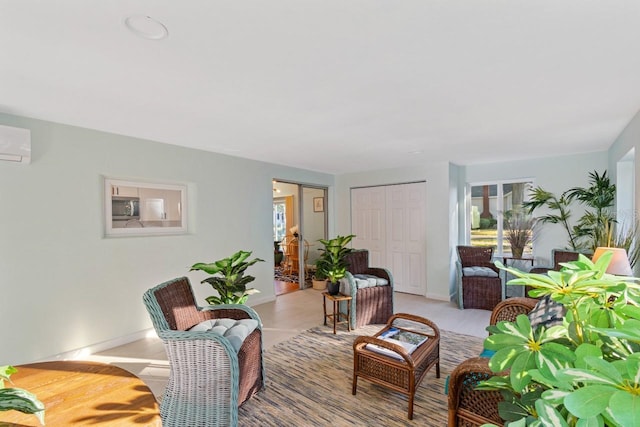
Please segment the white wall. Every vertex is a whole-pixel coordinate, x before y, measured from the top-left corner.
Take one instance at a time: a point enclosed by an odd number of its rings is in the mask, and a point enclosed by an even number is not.
[[[501,180],[509,180],[518,181],[533,178],[534,184],[559,196],[563,192],[575,186],[588,186],[588,173],[596,170],[602,173],[607,167],[607,152],[595,152],[591,153],[508,162],[477,165],[462,167],[462,175],[465,183],[471,183]],[[551,250],[555,248],[563,248],[568,247],[568,237],[561,224],[545,224],[540,230],[534,246],[534,256],[538,265],[550,265]],[[585,210],[574,203],[572,210],[574,222],[582,215]],[[461,228],[460,243],[464,243],[466,225]],[[534,215],[538,216],[546,211],[542,209],[536,211]],[[464,210],[459,214],[464,217]],[[461,209],[465,209],[462,204]]]
[[[207,285],[198,283],[207,276],[201,272],[188,273],[189,266],[198,261],[211,262],[243,248],[266,261],[252,266],[249,272],[257,278],[252,285],[262,291],[249,299],[249,305],[273,299],[272,178],[332,186],[334,177],[328,175],[90,130],[9,115],[0,114],[0,124],[31,129],[33,162],[27,166],[0,161],[0,290],[2,297],[0,316],[0,365],[24,363],[136,333],[152,326],[141,299],[145,290],[166,280],[183,275],[190,276],[199,302],[215,292]],[[190,233],[186,235],[166,236],[104,238],[103,178],[109,177],[188,184]]]
[[[356,187],[374,186],[422,181],[426,181],[427,192],[426,203],[426,255],[427,297],[443,300],[450,300],[450,256],[451,252],[450,239],[451,215],[450,203],[450,164],[446,162],[433,162],[420,167],[410,167],[340,175],[336,177],[336,205],[335,216],[336,234],[351,234],[350,199],[350,189]]]

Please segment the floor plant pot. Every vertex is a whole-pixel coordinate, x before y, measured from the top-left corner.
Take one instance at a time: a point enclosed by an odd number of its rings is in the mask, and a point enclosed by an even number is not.
[[[518,247],[512,247],[512,254],[514,258],[522,258],[523,254],[524,248]]]
[[[317,280],[314,276],[312,279],[312,283],[313,289],[318,290],[325,290],[327,286],[327,280]]]
[[[340,283],[338,282],[334,283],[330,282],[327,282],[327,290],[330,295],[335,295],[339,294],[340,288]]]

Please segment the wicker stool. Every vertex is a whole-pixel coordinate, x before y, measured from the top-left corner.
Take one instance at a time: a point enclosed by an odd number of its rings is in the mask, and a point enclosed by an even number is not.
[[[385,327],[374,336],[363,336],[357,337],[353,344],[354,352],[354,369],[352,389],[352,395],[356,394],[358,376],[404,394],[408,396],[408,419],[413,419],[413,406],[415,390],[431,367],[436,365],[436,376],[440,379],[439,346],[440,333],[437,326],[430,320],[410,314],[399,313],[392,316]],[[392,327],[402,330],[408,330],[419,333],[428,337],[427,341],[419,345],[410,355],[402,346],[377,338]],[[394,323],[395,320],[402,320],[414,322],[422,327],[426,326],[430,331],[407,329]],[[367,348],[367,344],[373,344],[397,353],[398,358],[390,357]]]

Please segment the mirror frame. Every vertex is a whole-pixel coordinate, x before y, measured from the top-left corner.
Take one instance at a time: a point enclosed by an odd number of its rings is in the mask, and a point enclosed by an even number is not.
[[[184,234],[188,234],[188,226],[187,185],[149,182],[143,181],[137,181],[105,177],[104,180],[104,209],[105,237],[142,236],[167,235]],[[114,228],[112,216],[112,196],[111,192],[112,186],[119,186],[161,190],[167,190],[180,191],[180,224],[177,226],[153,227],[131,228]]]

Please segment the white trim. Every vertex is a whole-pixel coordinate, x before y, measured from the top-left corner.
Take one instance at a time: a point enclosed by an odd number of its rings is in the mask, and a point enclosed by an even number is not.
[[[123,345],[146,338],[157,337],[154,328],[150,328],[144,330],[98,343],[92,344],[88,346],[65,352],[57,354],[44,358],[38,361],[65,360],[77,360],[85,358],[89,355]]]

